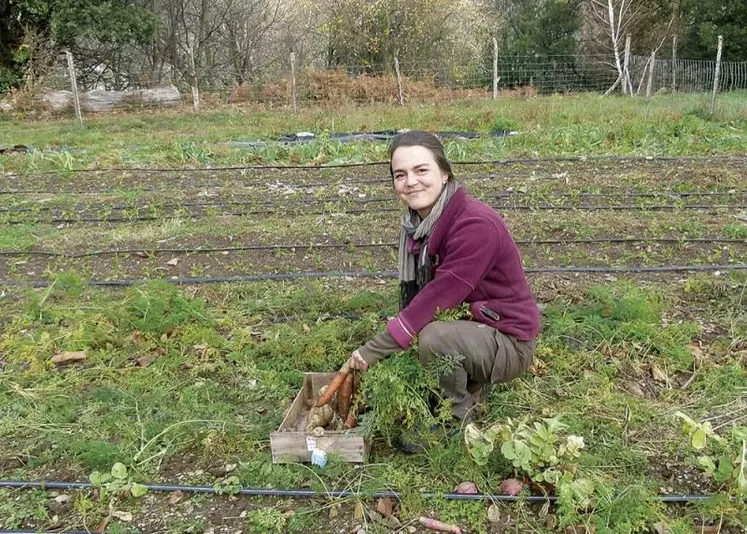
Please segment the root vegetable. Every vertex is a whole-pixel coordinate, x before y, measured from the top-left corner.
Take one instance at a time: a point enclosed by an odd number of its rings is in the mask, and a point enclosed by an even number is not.
[[[334,411],[330,406],[326,405],[324,406],[316,407],[312,407],[309,411],[307,422],[306,431],[311,432],[314,428],[319,427],[325,428],[332,420],[334,416]]]
[[[425,517],[420,517],[419,520],[420,524],[426,528],[433,530],[455,534],[461,534],[461,530],[458,526],[441,522],[441,521],[436,520]]]
[[[502,481],[500,485],[500,493],[505,495],[516,496],[520,494],[524,489],[524,484],[519,480],[514,478],[510,478]]]
[[[315,407],[320,407],[325,405],[329,402],[345,381],[350,372],[350,368],[348,362],[346,362],[332,381],[325,392],[321,393]]]
[[[344,426],[345,429],[351,429],[356,427],[357,425],[357,419],[356,415],[354,411],[350,411],[345,421]]]
[[[347,417],[350,409],[353,392],[353,375],[356,373],[349,373],[338,393],[338,410],[340,416],[344,421]]]

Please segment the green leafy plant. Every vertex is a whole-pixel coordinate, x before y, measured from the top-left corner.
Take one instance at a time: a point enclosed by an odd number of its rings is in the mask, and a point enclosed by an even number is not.
[[[241,489],[241,482],[238,476],[230,476],[218,482],[213,486],[217,494],[221,495],[226,494],[233,495],[238,494]]]
[[[92,472],[89,478],[92,485],[100,491],[100,495],[102,500],[109,494],[114,498],[120,497],[128,493],[134,497],[141,497],[147,493],[147,487],[141,484],[132,481],[126,466],[119,461],[112,466],[110,472],[103,472],[96,471]]]
[[[495,424],[482,431],[472,422],[465,429],[465,442],[470,455],[477,464],[483,466],[487,464],[493,452],[498,444],[502,456],[525,477],[544,488],[556,488],[561,511],[571,512],[579,508],[589,507],[596,484],[590,479],[576,476],[578,468],[576,463],[585,445],[582,436],[569,435],[561,439],[561,432],[568,427],[556,417],[530,423],[526,418],[516,422],[509,418],[505,424]]]
[[[703,453],[696,458],[696,463],[717,483],[729,486],[740,495],[747,495],[747,427],[741,426],[734,426],[731,430],[730,440],[715,434],[710,422],[697,422],[685,414],[679,411],[674,414],[683,421],[683,431],[687,433],[692,449]]]

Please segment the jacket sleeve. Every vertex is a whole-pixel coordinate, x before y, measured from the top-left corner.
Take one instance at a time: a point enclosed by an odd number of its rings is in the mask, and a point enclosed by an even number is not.
[[[363,346],[358,349],[359,353],[369,366],[385,358],[394,352],[401,350],[400,345],[394,340],[389,332],[384,330]]]
[[[460,306],[489,271],[501,245],[501,237],[497,228],[489,221],[475,217],[450,236],[445,244],[445,253],[433,279],[416,295],[409,305],[387,324],[387,330],[401,348],[407,348],[415,337],[428,323],[432,322],[437,311],[450,309]]]

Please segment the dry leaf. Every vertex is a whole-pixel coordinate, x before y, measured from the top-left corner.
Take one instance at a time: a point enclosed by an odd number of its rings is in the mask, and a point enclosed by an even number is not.
[[[153,354],[147,354],[145,355],[140,357],[136,359],[136,362],[138,366],[142,367],[146,367],[150,365],[157,357],[157,355]]]
[[[172,492],[168,500],[168,504],[170,505],[174,505],[181,501],[184,497],[184,493],[180,490],[175,490],[177,491]]]
[[[149,254],[145,251],[137,251],[133,253],[133,254],[141,258],[148,258],[149,256]]]
[[[128,512],[120,511],[115,511],[112,513],[112,517],[124,522],[130,522],[134,519],[132,513]]]
[[[177,266],[179,262],[179,259],[175,257],[165,263],[168,265],[173,266]]]
[[[668,383],[668,377],[660,367],[657,364],[653,363],[650,366],[650,371],[652,376],[655,381],[664,383]]]
[[[85,351],[65,351],[55,355],[51,358],[51,362],[55,364],[61,365],[70,363],[78,361],[82,361],[86,359]]]
[[[392,499],[387,497],[388,498],[382,498],[378,499],[377,504],[377,511],[381,514],[386,517],[393,515],[393,503]]]
[[[491,504],[488,510],[488,520],[492,523],[496,523],[500,522],[501,516],[500,512],[500,508],[495,504]]]
[[[304,323],[302,326],[304,333],[310,333],[310,327],[306,324]]]
[[[665,523],[661,522],[656,522],[658,523],[654,523],[653,528],[656,534],[670,534],[671,530],[669,526]]]
[[[689,346],[694,362],[698,367],[702,366],[706,359],[699,345],[693,342]]]
[[[629,393],[633,395],[645,399],[646,395],[641,387],[636,382],[629,381],[624,384],[624,389]]]
[[[329,519],[333,519],[339,516],[339,507],[335,505],[334,505],[330,508],[329,513]]]

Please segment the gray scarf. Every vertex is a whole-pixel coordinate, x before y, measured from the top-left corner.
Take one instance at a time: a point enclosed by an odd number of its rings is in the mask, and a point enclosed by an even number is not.
[[[417,211],[410,209],[402,216],[401,223],[399,247],[400,309],[404,309],[414,297],[432,278],[432,267],[431,258],[428,252],[428,239],[432,230],[452,196],[456,192],[458,185],[454,179],[450,179],[443,188],[430,212],[423,220]],[[411,252],[408,248],[408,236],[417,244],[416,249]]]

